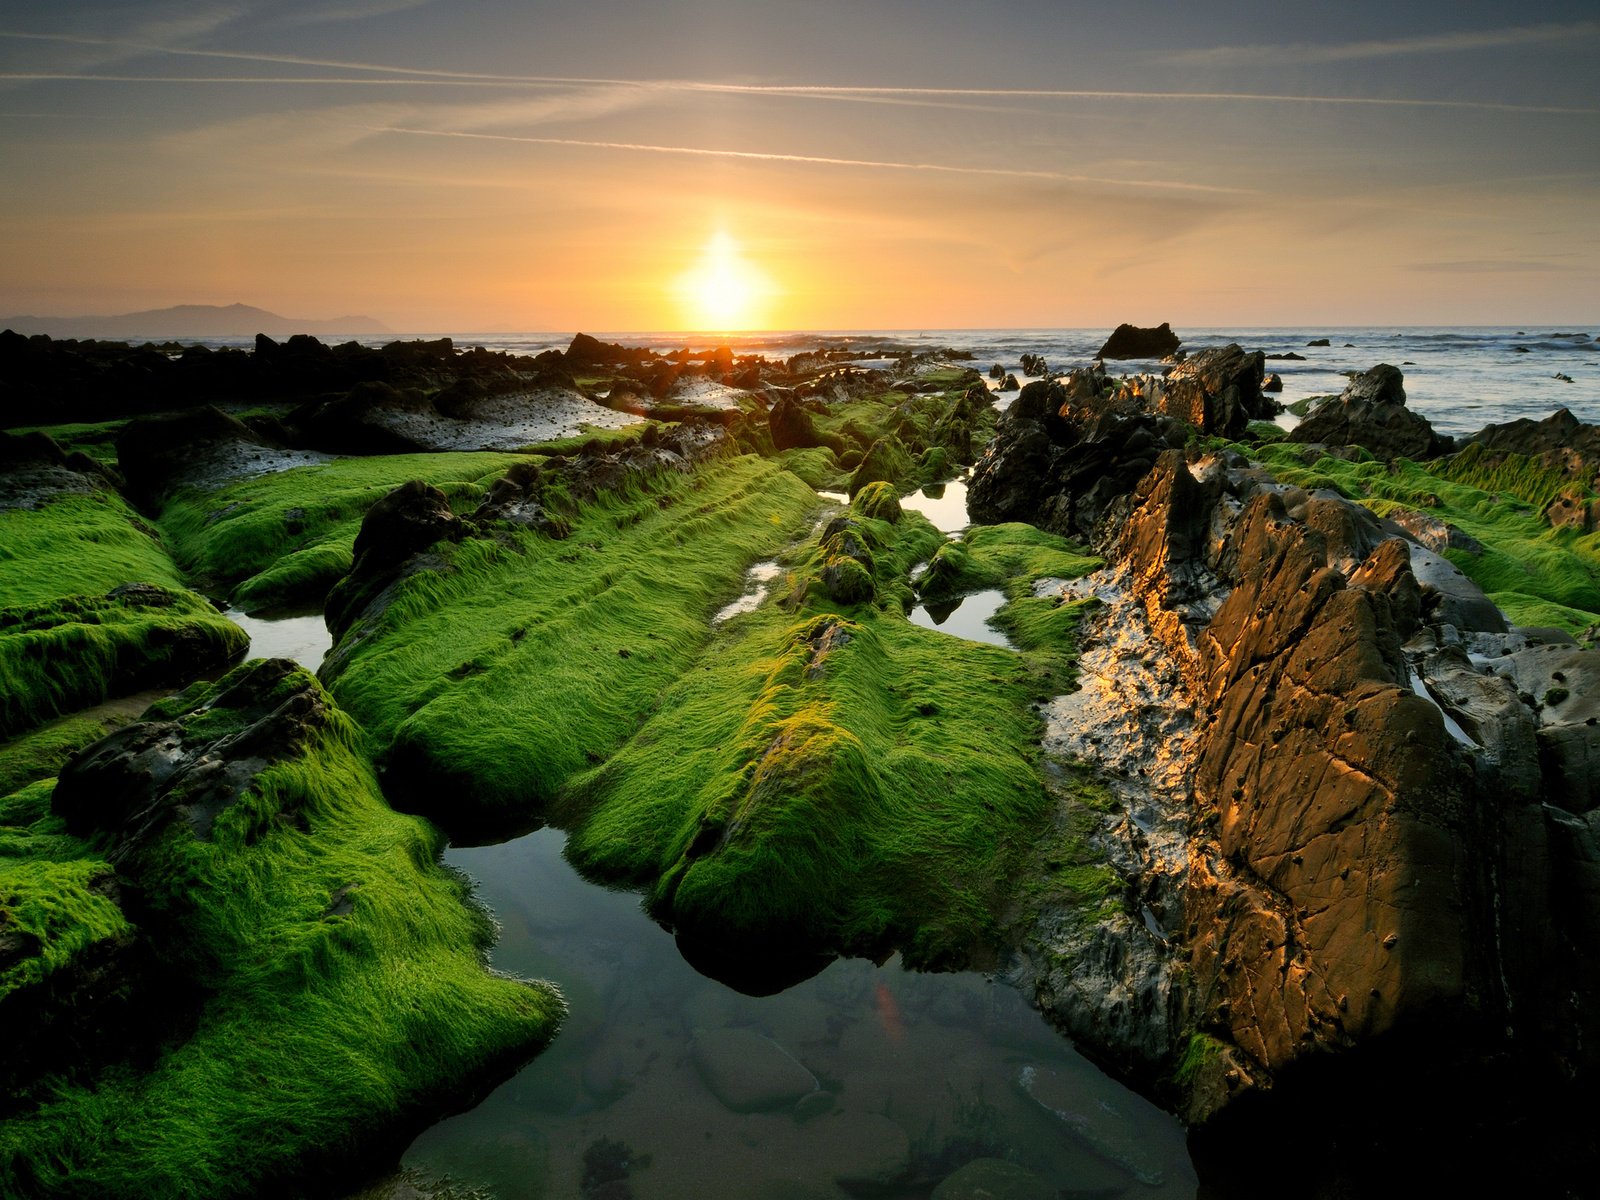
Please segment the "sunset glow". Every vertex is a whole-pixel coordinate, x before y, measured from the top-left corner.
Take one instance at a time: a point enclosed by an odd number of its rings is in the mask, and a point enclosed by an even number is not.
[[[771,283],[763,273],[746,261],[739,246],[727,232],[719,231],[708,242],[695,266],[679,280],[677,290],[686,328],[717,332],[732,332],[764,327],[765,306],[773,291]]]

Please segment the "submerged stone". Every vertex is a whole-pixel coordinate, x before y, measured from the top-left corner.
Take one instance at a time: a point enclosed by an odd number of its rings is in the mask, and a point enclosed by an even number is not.
[[[736,1113],[764,1112],[787,1108],[820,1089],[816,1077],[770,1037],[745,1029],[697,1030],[689,1051],[702,1081],[724,1106]]]

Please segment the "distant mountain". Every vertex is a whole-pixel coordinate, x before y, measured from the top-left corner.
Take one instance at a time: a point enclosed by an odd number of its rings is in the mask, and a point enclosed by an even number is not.
[[[125,340],[181,340],[189,338],[247,337],[261,332],[277,338],[300,333],[322,335],[359,335],[388,334],[393,331],[368,316],[346,316],[325,321],[284,317],[253,306],[237,303],[228,306],[188,305],[117,315],[66,317],[44,317],[24,316],[0,318],[0,329],[10,329],[22,335],[44,334],[58,338],[95,338]]]

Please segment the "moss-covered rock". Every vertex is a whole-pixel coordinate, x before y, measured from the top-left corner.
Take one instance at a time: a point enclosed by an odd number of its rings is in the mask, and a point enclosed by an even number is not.
[[[493,928],[483,911],[469,907],[465,882],[435,866],[441,839],[427,824],[389,811],[356,747],[356,731],[312,677],[287,662],[257,660],[212,685],[200,685],[75,757],[61,776],[3,804],[0,926],[16,932],[25,950],[0,979],[0,1002],[19,1045],[52,1047],[52,1053],[9,1058],[7,1119],[0,1127],[0,1191],[9,1196],[243,1196],[350,1176],[363,1158],[538,1049],[554,1032],[564,1007],[554,990],[489,974],[481,958]]]

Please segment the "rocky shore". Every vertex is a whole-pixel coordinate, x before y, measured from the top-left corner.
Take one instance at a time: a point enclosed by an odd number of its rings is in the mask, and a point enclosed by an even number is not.
[[[1186,351],[1167,327],[1117,330],[1095,363],[1057,371],[1033,354],[1009,406],[959,355],[908,355],[869,369],[840,351],[769,360],[717,347],[665,355],[577,336],[567,350],[527,358],[422,342],[368,348],[259,338],[254,354],[0,338],[0,372],[55,434],[0,435],[0,733],[0,1013],[24,1050],[8,1058],[0,1189],[15,1195],[239,1195],[380,1168],[406,1133],[506,1074],[554,1035],[564,1006],[550,988],[485,972],[486,921],[435,861],[443,841],[490,842],[547,822],[568,832],[567,856],[593,881],[635,889],[698,970],[755,994],[785,986],[844,954],[1004,972],[1086,1053],[1185,1119],[1206,1186],[1221,1195],[1278,1194],[1289,1170],[1312,1195],[1344,1195],[1429,1158],[1435,1180],[1519,1179],[1555,1194],[1598,1165],[1576,1113],[1595,1068],[1600,859],[1597,831],[1600,433],[1564,412],[1451,441],[1407,406],[1402,371],[1377,363],[1286,431],[1260,353],[1234,344]],[[244,644],[208,596],[254,610],[313,603],[335,639],[317,680],[284,662],[255,661],[215,680]],[[1008,646],[980,645],[908,621],[913,607],[995,591]],[[908,503],[967,470],[971,529],[947,537]],[[117,695],[200,680],[137,715],[71,715]],[[1143,1180],[1137,1150],[1103,1139],[1107,1167]],[[1052,1113],[1072,1106],[1038,1075],[1019,1086]],[[127,1111],[162,1134],[160,1149],[114,1130]],[[1159,369],[1117,377],[1103,365],[1119,357],[1167,358]]]

